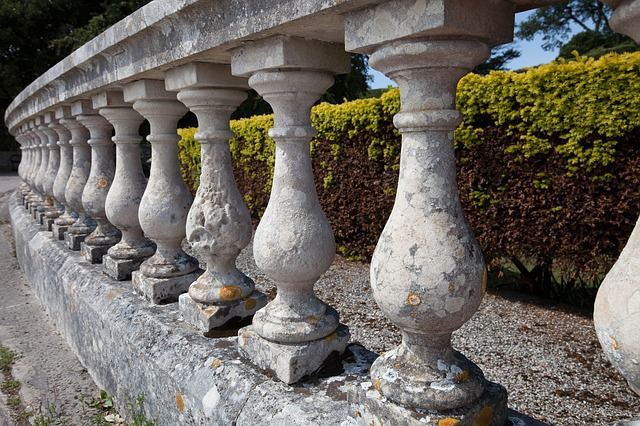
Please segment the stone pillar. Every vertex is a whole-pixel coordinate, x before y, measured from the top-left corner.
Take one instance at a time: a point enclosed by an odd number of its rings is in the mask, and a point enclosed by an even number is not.
[[[513,27],[513,7],[491,1],[465,2],[442,2],[442,8],[431,9],[432,3],[402,0],[387,2],[346,15],[346,49],[369,54],[369,64],[398,83],[401,99],[401,111],[394,118],[394,124],[403,135],[398,186],[394,206],[374,252],[371,263],[371,284],[374,298],[387,318],[401,329],[402,342],[398,347],[381,355],[373,364],[370,372],[373,389],[367,391],[356,385],[349,393],[351,414],[359,424],[395,423],[409,425],[429,424],[474,425],[505,425],[507,410],[507,393],[503,387],[487,381],[480,368],[451,346],[451,335],[470,319],[479,306],[485,291],[487,275],[482,253],[464,216],[457,189],[453,134],[462,117],[454,105],[458,80],[488,57],[490,52],[489,43],[504,42],[511,38]],[[473,23],[467,19],[472,9],[474,16]]]
[[[55,198],[54,191],[54,184],[59,170],[60,162],[60,148],[58,145],[58,134],[54,131],[53,126],[56,122],[55,116],[54,112],[47,112],[44,117],[45,127],[44,132],[48,140],[49,160],[43,187],[50,202],[46,209],[42,221],[47,231],[52,231],[52,226],[55,219],[61,215],[64,211],[62,204]]]
[[[28,125],[28,133],[33,153],[33,160],[30,168],[29,175],[30,191],[26,200],[25,206],[31,214],[32,212],[34,204],[38,202],[39,197],[36,185],[36,181],[37,173],[39,169],[41,160],[40,139],[35,132],[35,121],[31,120]]]
[[[110,248],[103,258],[105,272],[115,280],[129,280],[133,271],[138,270],[142,261],[153,255],[155,248],[154,244],[144,237],[138,218],[139,205],[146,186],[147,180],[143,173],[140,151],[141,138],[139,134],[139,128],[144,119],[141,115],[132,108],[131,104],[124,103],[122,91],[107,91],[93,97],[93,105],[99,112],[115,128],[115,135],[112,139],[116,147],[116,163],[115,176],[105,202],[105,211],[108,220],[122,232],[122,238],[119,243]]]
[[[47,171],[49,164],[49,150],[48,148],[49,140],[45,132],[48,128],[44,123],[44,116],[39,116],[36,120],[37,126],[34,133],[40,138],[40,142],[41,162],[35,179],[36,187],[40,196],[40,200],[34,204],[33,216],[37,223],[43,225],[43,219],[46,209],[53,206],[53,203],[49,194],[46,193],[45,184],[47,177]]]
[[[599,341],[609,360],[625,378],[633,391],[640,395],[640,265],[637,261],[640,257],[640,220],[639,220],[619,258],[605,278],[598,291],[594,307],[594,322]],[[609,23],[614,31],[628,35],[640,44],[640,0],[608,1],[615,9]]]
[[[22,127],[20,127],[15,136],[15,138],[20,145],[21,153],[21,161],[18,168],[18,174],[22,181],[19,187],[21,195],[21,201],[24,202],[25,197],[28,192],[29,188],[27,181],[27,171],[29,166],[30,158],[30,148],[28,144],[29,141],[27,136],[25,135]]]
[[[69,142],[71,139],[71,132],[59,121],[65,119],[71,119],[71,110],[69,106],[60,106],[55,111],[55,121],[52,122],[51,126],[58,136],[58,145],[60,149],[60,166],[54,182],[53,190],[54,198],[63,206],[63,213],[55,219],[51,229],[56,240],[64,240],[64,235],[69,227],[76,221],[78,214],[72,210],[65,197],[66,187],[70,177],[73,165],[73,149]]]
[[[75,116],[76,120],[89,130],[90,138],[87,142],[91,149],[91,166],[89,175],[82,193],[82,202],[84,210],[96,221],[96,228],[86,236],[81,244],[81,255],[90,263],[102,263],[102,258],[113,245],[120,241],[121,236],[120,231],[111,224],[107,219],[105,211],[105,202],[115,174],[115,147],[112,140],[113,126],[94,109]]]
[[[36,160],[35,143],[28,124],[24,124],[22,127],[24,137],[27,142],[29,149],[29,162],[25,174],[25,178],[28,185],[27,191],[24,195],[23,200],[23,205],[28,211],[30,199],[33,195],[33,187],[32,172],[35,165]]]
[[[148,138],[152,148],[152,161],[149,181],[141,199],[138,216],[141,227],[147,237],[156,243],[157,249],[154,255],[143,262],[139,271],[132,272],[132,282],[134,289],[153,303],[176,300],[180,294],[186,292],[189,286],[199,275],[197,260],[184,252],[181,247],[184,238],[187,214],[193,199],[182,178],[178,158],[178,145],[179,137],[176,132],[177,122],[186,112],[186,108],[176,99],[175,94],[165,91],[164,80],[140,80],[124,86],[124,102],[133,102],[133,108],[150,122],[150,134]]]
[[[59,122],[71,132],[70,144],[73,150],[73,163],[71,173],[65,189],[65,199],[73,211],[78,212],[78,219],[68,229],[64,236],[68,246],[71,250],[80,250],[80,246],[84,239],[95,229],[96,223],[83,208],[82,195],[90,173],[92,157],[91,150],[87,142],[89,138],[89,132],[75,117],[93,110],[90,102],[86,100],[78,100],[71,105],[71,114],[73,118],[62,118]]]
[[[263,293],[256,291],[254,282],[236,268],[236,259],[240,252],[251,241],[252,229],[250,213],[236,185],[228,141],[233,136],[229,126],[230,115],[246,97],[247,84],[245,79],[232,76],[229,65],[205,63],[191,63],[168,71],[166,77],[166,89],[179,92],[178,97],[198,118],[199,128],[195,136],[201,145],[201,171],[199,188],[188,215],[186,224],[187,238],[193,249],[206,260],[207,269],[197,280],[190,285],[188,294],[182,294],[179,298],[180,311],[186,322],[205,332],[224,325],[232,319],[245,319],[266,305],[267,299]]]
[[[337,312],[315,296],[313,287],[318,278],[330,267],[335,254],[335,244],[332,230],[321,208],[316,193],[310,156],[310,140],[316,133],[310,122],[310,108],[333,83],[333,74],[349,71],[349,58],[341,45],[297,38],[278,36],[247,44],[232,52],[232,70],[234,75],[249,77],[249,85],[262,95],[274,110],[274,126],[268,134],[276,140],[276,155],[272,189],[268,205],[255,233],[253,249],[257,266],[277,284],[277,297],[254,315],[253,325],[240,329],[238,351],[263,369],[273,370],[281,381],[292,383],[317,370],[332,352],[343,352],[350,336],[347,328],[339,324]]]

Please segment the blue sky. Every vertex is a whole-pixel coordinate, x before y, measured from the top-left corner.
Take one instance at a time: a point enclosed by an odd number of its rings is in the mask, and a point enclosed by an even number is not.
[[[558,50],[550,51],[545,51],[540,47],[542,43],[541,37],[538,37],[531,42],[519,41],[512,44],[522,53],[520,57],[508,63],[508,69],[515,69],[547,63],[556,58],[558,54]],[[372,88],[377,88],[386,87],[391,84],[396,87],[396,84],[381,73],[375,70],[371,69],[371,73],[373,77]],[[527,17],[533,11],[528,11],[516,14],[516,23],[518,23]]]

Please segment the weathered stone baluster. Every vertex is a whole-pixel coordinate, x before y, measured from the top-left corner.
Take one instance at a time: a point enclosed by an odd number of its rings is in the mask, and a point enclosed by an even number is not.
[[[96,227],[90,234],[86,236],[81,244],[81,255],[91,263],[102,263],[102,257],[106,254],[108,249],[117,243],[121,237],[120,231],[108,221],[105,211],[105,202],[115,174],[115,147],[112,140],[113,127],[105,118],[98,114],[96,110],[82,112],[74,118],[89,130],[90,138],[87,142],[91,149],[91,166],[89,175],[82,194],[82,202],[84,209],[96,222]]]
[[[60,149],[60,165],[54,183],[53,191],[55,199],[63,206],[63,214],[56,218],[52,226],[52,232],[56,240],[64,240],[64,235],[69,227],[76,221],[78,214],[72,210],[65,197],[66,187],[70,177],[73,165],[73,149],[70,144],[71,134],[67,128],[59,122],[61,119],[71,119],[71,111],[69,106],[61,106],[55,110],[55,120],[51,125],[52,129],[58,134],[58,145]]]
[[[139,270],[132,273],[133,288],[153,303],[176,300],[179,294],[186,292],[189,286],[198,276],[198,263],[196,259],[186,254],[180,246],[185,236],[186,217],[193,198],[182,178],[179,165],[177,144],[180,138],[176,133],[177,122],[186,112],[186,108],[175,98],[175,94],[165,91],[164,80],[142,80],[124,85],[124,101],[133,103],[133,108],[150,122],[150,134],[148,138],[152,148],[152,159],[150,177],[139,206],[139,219],[141,227],[147,237],[156,243],[157,249],[154,255],[143,262]]]
[[[276,140],[276,155],[272,189],[268,205],[255,233],[253,250],[257,266],[277,284],[277,297],[256,313],[251,326],[241,329],[239,333],[239,352],[262,368],[274,370],[279,379],[287,383],[292,383],[317,370],[332,351],[343,352],[349,340],[349,330],[340,324],[337,312],[315,296],[313,288],[316,281],[330,266],[335,254],[335,244],[332,230],[320,206],[315,188],[310,155],[310,140],[316,133],[310,122],[310,108],[333,83],[333,74],[349,71],[349,58],[341,45],[303,39],[278,36],[247,44],[232,52],[232,70],[234,75],[250,77],[249,83],[274,109],[274,126],[268,134]]]
[[[24,130],[22,126],[15,135],[15,139],[19,142],[20,146],[21,154],[21,161],[18,168],[18,174],[22,181],[19,187],[21,195],[21,201],[24,202],[25,197],[28,192],[29,188],[27,181],[27,171],[29,166],[31,153],[29,145],[29,141],[28,137],[24,134]]]
[[[138,210],[147,182],[143,172],[140,154],[140,143],[142,138],[139,134],[139,127],[144,120],[142,116],[132,108],[131,104],[124,102],[122,91],[107,91],[93,97],[93,107],[114,126],[115,135],[112,139],[116,147],[116,166],[114,179],[105,202],[105,211],[108,220],[122,232],[122,240],[109,249],[103,260],[106,273],[116,280],[126,280],[131,279],[131,274],[134,270],[138,270],[142,261],[153,255],[155,248],[154,244],[144,237],[138,218]]]
[[[466,18],[469,14],[462,2],[443,3],[442,9],[429,9],[430,3],[417,3],[412,0],[398,0],[384,3],[346,15],[346,49],[369,54],[369,64],[396,81],[400,88],[401,110],[394,118],[394,123],[403,135],[398,186],[394,207],[380,238],[371,261],[371,283],[374,298],[386,316],[401,329],[402,339],[400,346],[380,356],[371,367],[371,378],[377,396],[369,398],[361,388],[350,393],[353,411],[359,424],[379,423],[385,417],[403,424],[420,425],[419,417],[430,416],[430,423],[505,425],[508,396],[503,388],[486,380],[480,368],[451,347],[451,334],[470,319],[479,306],[485,291],[487,275],[482,253],[465,218],[458,196],[453,140],[454,130],[462,119],[454,104],[458,80],[489,56],[488,42],[503,42],[511,39],[513,27],[513,10],[510,4],[481,1],[475,6],[473,23]],[[414,409],[430,410],[421,414]]]
[[[35,185],[35,178],[36,172],[39,167],[40,157],[40,152],[38,147],[39,143],[39,138],[34,133],[32,124],[31,122],[25,125],[26,129],[26,134],[29,139],[29,141],[32,153],[32,158],[28,173],[29,190],[25,199],[24,205],[27,210],[31,211],[31,205],[35,202],[37,195]]]
[[[606,276],[598,291],[594,307],[594,322],[599,341],[610,362],[615,366],[626,379],[631,389],[640,395],[640,262],[640,218],[619,258]],[[606,1],[616,9],[608,23],[614,31],[628,35],[640,44],[640,0]]]
[[[84,113],[92,111],[92,106],[88,100],[78,100],[71,105],[71,114],[73,118],[61,118],[59,122],[71,132],[70,144],[73,149],[73,164],[70,176],[65,189],[65,199],[69,205],[79,216],[73,225],[68,228],[64,238],[70,250],[80,250],[80,245],[84,240],[95,228],[95,222],[84,209],[82,201],[82,194],[90,173],[92,157],[91,149],[88,144],[89,134],[88,130],[74,118]]]
[[[49,160],[43,186],[51,205],[47,205],[43,219],[43,224],[47,231],[52,231],[52,227],[54,220],[62,214],[64,210],[61,203],[55,198],[54,189],[55,180],[59,170],[60,162],[60,148],[57,143],[58,141],[58,134],[54,131],[53,126],[56,122],[54,112],[49,112],[44,115],[44,120],[46,128],[43,130],[48,140]]]
[[[231,114],[246,97],[247,84],[245,79],[231,76],[230,66],[207,63],[192,63],[168,71],[166,77],[166,89],[174,91],[179,90],[178,99],[186,105],[198,118],[199,129],[195,136],[201,145],[201,172],[199,188],[188,215],[186,227],[188,240],[193,248],[206,260],[207,269],[189,288],[189,292],[179,297],[180,310],[185,320],[204,332],[223,325],[233,318],[241,319],[252,315],[267,303],[266,295],[255,290],[255,283],[236,268],[236,259],[240,252],[251,241],[252,229],[250,213],[236,185],[228,142],[232,135],[228,124]]]
[[[40,139],[40,144],[41,160],[35,181],[40,199],[37,201],[33,211],[33,216],[37,223],[42,224],[46,208],[51,207],[53,204],[45,189],[45,184],[47,176],[47,171],[49,163],[49,151],[48,147],[49,141],[44,129],[49,130],[44,123],[44,116],[39,116],[36,120],[37,128],[35,129],[35,133]]]

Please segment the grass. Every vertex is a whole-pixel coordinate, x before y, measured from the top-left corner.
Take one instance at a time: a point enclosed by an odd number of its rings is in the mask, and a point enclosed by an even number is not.
[[[0,371],[4,373],[9,373],[12,366],[18,356],[16,353],[4,346],[0,345]]]
[[[0,384],[0,389],[4,392],[17,392],[20,390],[21,386],[21,382],[17,380],[7,380],[9,381],[5,381]]]

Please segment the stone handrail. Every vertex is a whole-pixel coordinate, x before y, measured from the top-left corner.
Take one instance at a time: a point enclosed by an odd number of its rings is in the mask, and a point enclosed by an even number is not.
[[[373,255],[370,272],[373,295],[384,314],[401,329],[402,344],[376,359],[370,369],[370,381],[348,389],[348,415],[356,424],[418,424],[421,420],[443,424],[504,424],[507,417],[507,390],[485,379],[479,367],[451,347],[451,335],[476,312],[485,291],[487,275],[482,253],[463,215],[457,192],[452,137],[461,116],[454,106],[457,81],[489,56],[490,47],[512,40],[515,11],[560,2],[517,0],[299,0],[238,2],[234,0],[155,0],[96,37],[38,78],[18,95],[6,111],[5,122],[23,148],[21,203],[43,228],[41,232],[25,224],[18,209],[11,209],[14,222],[23,224],[18,258],[47,304],[47,285],[61,257],[74,269],[48,290],[66,294],[52,302],[77,297],[76,284],[96,271],[82,265],[95,264],[106,272],[117,298],[126,287],[144,297],[146,306],[170,302],[194,334],[211,334],[245,321],[232,345],[245,360],[288,384],[299,382],[322,367],[332,353],[344,353],[351,337],[335,309],[316,297],[313,284],[330,266],[336,253],[333,233],[316,196],[308,144],[315,133],[310,121],[310,108],[334,82],[334,75],[349,72],[349,52],[369,54],[369,64],[399,83],[402,110],[393,119],[402,136],[401,166],[395,205]],[[236,257],[251,239],[250,215],[234,180],[229,145],[229,117],[246,96],[247,89],[254,88],[274,109],[274,127],[268,132],[277,145],[271,197],[254,235],[253,250],[257,267],[277,285],[277,295],[271,302],[236,265]],[[599,294],[595,314],[597,332],[607,354],[637,392],[639,387],[637,321],[640,305],[638,279],[629,270],[638,249],[636,230]],[[193,200],[179,172],[176,123],[190,109],[200,122],[196,138],[202,145],[202,182]],[[150,401],[167,422],[184,415],[185,397],[192,397],[190,418],[216,422],[239,409],[214,409],[226,384],[216,380],[203,396],[194,388],[190,394],[175,393],[179,415],[166,411],[166,393]],[[639,39],[640,0],[611,1],[616,10],[610,24],[618,31]],[[140,164],[138,127],[145,118],[150,123],[151,171],[147,182]],[[83,299],[87,305],[102,311],[100,325],[118,323],[120,311],[103,310],[95,300]],[[204,272],[182,246],[184,238],[207,265]],[[67,337],[75,346],[74,333],[82,335],[73,319],[62,314],[63,327],[75,329]],[[87,363],[100,359],[77,348]],[[165,328],[145,312],[148,326]],[[39,273],[33,264],[52,268],[52,273]],[[53,261],[41,248],[45,245],[55,254]],[[78,309],[78,300],[60,309]]]

